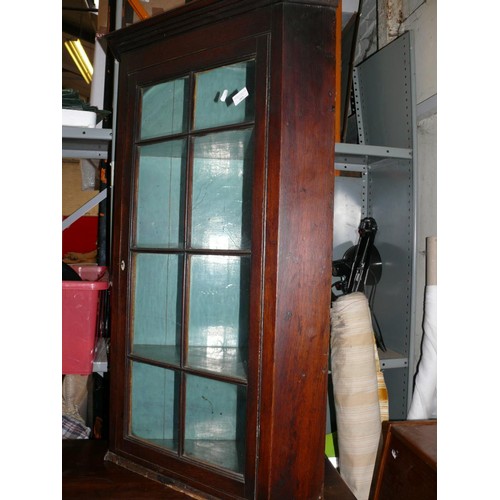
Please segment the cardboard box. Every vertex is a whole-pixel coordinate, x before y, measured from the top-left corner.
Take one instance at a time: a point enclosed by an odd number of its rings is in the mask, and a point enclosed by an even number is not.
[[[143,20],[142,16],[152,17],[167,11],[181,6],[185,4],[197,0],[137,0],[131,2],[124,0],[122,11],[122,28]],[[98,38],[109,33],[110,17],[108,0],[100,0],[96,32]],[[132,7],[135,2],[136,10]],[[143,15],[140,15],[135,11],[137,10]]]
[[[98,38],[105,35],[109,33],[109,5],[108,0],[100,0],[97,20],[96,37]]]
[[[124,27],[141,21],[147,18],[158,15],[186,4],[186,0],[137,0],[133,1],[124,1],[124,10],[123,25]]]

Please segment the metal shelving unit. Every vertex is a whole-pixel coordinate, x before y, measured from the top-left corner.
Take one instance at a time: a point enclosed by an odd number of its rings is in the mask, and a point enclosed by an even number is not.
[[[416,237],[416,199],[415,150],[416,138],[413,51],[412,32],[407,32],[368,58],[355,68],[353,78],[359,144],[337,143],[335,159],[336,177],[334,204],[334,259],[340,259],[349,248],[357,243],[359,221],[365,217],[373,217],[379,227],[374,241],[382,259],[382,276],[376,287],[372,309],[380,326],[387,352],[378,351],[389,395],[390,420],[405,420],[411,398],[414,367]]]
[[[62,126],[62,158],[91,159],[108,159],[110,155],[110,146],[112,139],[112,129],[78,127],[76,126]],[[63,231],[86,213],[92,208],[106,198],[108,190],[104,189],[65,219],[62,224]],[[93,371],[101,374],[107,372],[108,366],[105,339],[101,339],[103,343],[98,344],[95,355]]]
[[[411,149],[348,144],[336,144],[336,178],[334,204],[334,259],[340,259],[349,248],[357,243],[358,235],[357,230],[361,219],[368,216],[374,217],[379,227],[374,243],[382,258],[382,276],[376,287],[373,311],[378,321],[387,350],[379,353],[381,367],[384,372],[390,400],[390,418],[395,419],[405,419],[409,387],[413,330],[412,318],[414,313],[412,285],[414,281],[412,260],[414,253],[413,233],[414,225],[413,161]],[[372,290],[368,287],[367,294]]]
[[[108,159],[110,155],[109,149],[112,138],[112,129],[92,128],[69,126],[62,126],[62,158],[92,159]],[[63,230],[68,227],[95,206],[106,198],[107,194],[107,189],[100,192],[76,211],[63,221]]]

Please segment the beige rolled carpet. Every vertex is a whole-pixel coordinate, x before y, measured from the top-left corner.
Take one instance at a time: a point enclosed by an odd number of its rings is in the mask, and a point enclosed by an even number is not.
[[[362,292],[356,292],[336,298],[331,311],[331,355],[332,377],[339,450],[339,473],[358,500],[368,499],[381,431],[381,414],[379,398],[379,386],[374,345],[374,337],[368,300]]]

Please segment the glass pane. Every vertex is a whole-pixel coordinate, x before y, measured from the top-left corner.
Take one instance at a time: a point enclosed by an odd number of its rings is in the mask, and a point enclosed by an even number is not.
[[[177,140],[139,147],[139,168],[137,194],[135,243],[137,247],[168,248],[178,248],[183,244],[184,234],[183,230],[185,181],[186,140]]]
[[[194,138],[193,180],[191,248],[229,249],[249,249],[251,237],[251,192],[253,161],[253,128],[212,134]]]
[[[186,378],[186,401],[184,454],[243,474],[244,469],[245,449],[246,397],[246,388],[241,386],[208,379],[188,374]]]
[[[188,77],[158,84],[142,89],[142,103],[140,138],[141,140],[150,138],[163,136],[182,132],[186,130],[187,118],[188,86]]]
[[[189,311],[188,350],[188,365],[194,367],[242,378],[246,378],[249,313],[249,301],[250,257],[224,256],[202,256],[196,255],[191,257]]]
[[[132,353],[145,358],[169,363],[178,364],[180,359],[181,311],[183,257],[176,255],[146,254],[137,254],[134,260],[133,304]]]
[[[239,123],[253,120],[255,101],[254,97],[255,81],[255,64],[253,60],[239,63],[195,74],[195,103],[194,128],[199,129]]]
[[[164,448],[177,451],[178,447],[178,439],[179,417],[178,411],[179,405],[179,392],[180,388],[179,377],[174,371],[137,362],[131,362],[131,400],[130,435],[147,441]]]

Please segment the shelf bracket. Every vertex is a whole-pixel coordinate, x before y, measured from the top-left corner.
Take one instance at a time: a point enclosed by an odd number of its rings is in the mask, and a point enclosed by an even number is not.
[[[63,220],[62,225],[62,229],[63,231],[69,227],[73,223],[95,206],[102,201],[107,197],[107,189],[104,189],[78,209],[65,219]]]

